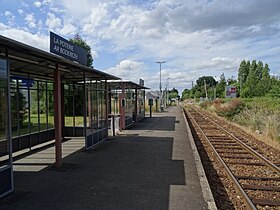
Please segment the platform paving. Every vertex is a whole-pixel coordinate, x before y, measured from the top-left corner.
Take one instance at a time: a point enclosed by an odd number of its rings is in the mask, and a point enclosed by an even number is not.
[[[10,195],[0,200],[0,209],[49,210],[64,209],[71,210],[78,209],[135,210],[139,209],[163,210],[167,209],[182,210],[200,210],[209,208],[209,204],[205,199],[205,195],[197,167],[197,163],[189,137],[189,131],[186,127],[185,121],[180,107],[171,107],[162,113],[154,114],[152,118],[148,118],[136,124],[128,130],[124,131],[118,136],[102,144],[90,151],[82,150],[83,140],[78,138],[72,139],[63,143],[64,158],[62,169],[57,169],[53,166],[54,148],[50,147],[21,158],[15,161],[14,165],[15,191]]]

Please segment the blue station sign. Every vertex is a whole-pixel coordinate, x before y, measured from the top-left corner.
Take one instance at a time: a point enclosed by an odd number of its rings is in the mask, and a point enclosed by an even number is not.
[[[50,32],[50,52],[63,57],[69,60],[78,62],[79,63],[83,65],[87,65],[87,51],[81,47],[73,43],[72,43],[65,39],[52,32]]]

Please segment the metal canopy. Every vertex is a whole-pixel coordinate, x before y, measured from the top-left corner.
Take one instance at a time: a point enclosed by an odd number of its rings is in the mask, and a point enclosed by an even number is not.
[[[58,67],[61,72],[61,79],[64,81],[83,81],[84,76],[89,79],[106,80],[119,80],[120,78],[106,73],[74,62],[68,60],[61,57],[30,46],[8,38],[0,35],[0,56],[4,57],[8,55],[10,66],[11,75],[21,75],[27,77],[42,79],[53,80],[54,76],[54,70],[57,63]]]
[[[123,81],[108,81],[108,85],[110,90],[120,90],[122,89],[122,85],[124,85],[124,88],[127,89],[150,89],[150,88],[140,85],[131,81],[125,81],[121,80]]]

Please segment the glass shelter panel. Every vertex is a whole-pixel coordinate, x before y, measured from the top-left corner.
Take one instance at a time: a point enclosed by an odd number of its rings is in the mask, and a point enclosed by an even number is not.
[[[28,129],[29,127],[29,122],[28,118],[29,114],[28,97],[28,90],[26,87],[25,89],[21,88],[18,90],[19,94],[19,101],[18,99],[19,107],[19,127],[20,125],[19,131],[19,135],[24,135],[29,133]]]
[[[145,116],[145,90],[140,90],[140,89],[136,92],[138,93],[137,100],[137,119],[136,119],[137,121],[143,119]]]
[[[111,90],[111,114],[120,114],[119,109],[119,97],[120,91],[116,90]]]
[[[40,123],[39,114],[39,100],[38,87],[38,83],[37,80],[31,88],[30,93],[31,96],[30,101],[31,106],[30,109],[30,113],[31,111],[30,117],[31,133],[34,133],[39,131],[39,121]]]
[[[19,98],[19,93],[17,90],[17,80],[13,79],[11,79],[10,82],[10,102],[11,116],[11,120],[12,136],[14,137],[19,136],[19,124],[18,126],[19,118],[19,106],[18,102]]]
[[[84,136],[84,98],[85,94],[84,93],[84,85],[83,83],[71,82],[73,83],[68,83],[64,84],[64,118],[65,124],[64,135],[67,136]]]
[[[10,100],[11,118],[12,140],[12,148],[13,152],[28,148],[47,141],[54,139],[54,135],[53,98],[53,92],[52,83],[45,81],[41,81],[33,79],[22,77],[24,76],[11,75],[10,80]]]
[[[40,126],[40,131],[47,130],[47,99],[46,86],[46,82],[42,81],[39,84],[38,97],[39,95],[39,112]]]
[[[9,107],[10,105],[9,98],[10,100],[9,82],[8,61],[4,59],[0,59],[0,197],[4,196],[13,190],[13,178],[11,154],[11,126],[10,109]]]
[[[74,105],[75,117],[75,127],[82,127],[84,126],[83,117],[84,113],[83,112],[84,95],[83,84],[82,84],[78,83],[80,84],[75,85],[74,94],[74,99],[75,107]]]
[[[65,126],[68,126],[73,127],[74,125],[74,99],[73,92],[74,84],[65,84],[64,87],[64,106],[65,122]]]
[[[106,101],[106,97],[105,82],[101,81],[93,81],[89,80],[91,81],[86,81],[86,125],[87,123],[86,132],[86,148],[88,149],[94,146],[104,140],[107,139],[108,135],[108,128],[106,127],[107,123],[106,122],[107,118],[106,113],[107,104]]]
[[[134,93],[131,89],[127,89],[125,95],[126,95],[125,99],[126,98],[125,116],[130,118],[131,117],[132,119],[134,108]]]
[[[47,106],[47,110],[46,108],[47,116],[47,125],[48,129],[54,128],[54,100],[53,87],[53,83],[47,83],[47,89],[46,94],[47,94],[46,98],[47,96],[47,102],[46,100]]]

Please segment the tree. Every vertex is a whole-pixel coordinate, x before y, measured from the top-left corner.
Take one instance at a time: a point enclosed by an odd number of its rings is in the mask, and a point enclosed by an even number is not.
[[[77,84],[71,84],[65,92],[65,114],[67,116],[73,116],[74,113],[72,112],[74,111],[76,116],[82,116],[83,114],[83,89],[81,85]],[[74,105],[74,109],[73,111],[73,107]],[[95,97],[94,95],[93,97]]]
[[[263,65],[262,61],[255,62],[257,61],[255,60],[252,61],[251,65],[250,66],[250,61],[245,62],[245,60],[243,60],[240,65],[239,71],[238,72],[238,76],[240,91],[240,96],[243,97],[256,97],[265,96],[271,89],[273,85],[272,84],[272,79],[269,74],[270,70],[268,64]],[[246,75],[248,68],[249,72],[247,76],[247,78]]]
[[[269,74],[270,70],[268,64],[265,64],[265,66],[262,71],[262,79],[270,79],[270,75]]]
[[[265,67],[259,68],[258,71],[261,76],[259,82],[257,83],[256,90],[257,95],[255,96],[264,96],[270,91],[271,87],[271,81],[269,73],[270,70],[269,69],[268,64],[265,64]]]
[[[230,85],[236,86],[237,84],[237,80],[234,79],[234,76],[232,76],[232,77],[227,79],[227,84]]]
[[[39,114],[44,113],[46,113],[47,109],[46,104],[46,100],[47,100],[45,92],[46,88],[46,83],[44,82],[39,82],[35,81],[34,83],[34,87],[39,89],[37,90],[31,91],[31,107],[30,109],[32,114],[38,114],[38,110],[39,110]],[[39,108],[38,105],[38,101],[39,103]]]
[[[198,80],[196,80],[196,92],[197,90],[201,93],[200,97],[206,97],[206,91],[212,94],[209,94],[210,98],[212,95],[214,98],[214,90],[213,90],[217,83],[217,81],[211,76],[202,76],[201,78],[200,76]],[[208,98],[208,93],[207,96]],[[206,85],[206,89],[205,87]]]
[[[280,97],[280,79],[276,77],[271,77],[270,80],[271,88],[267,94],[265,95],[272,97]]]
[[[173,87],[173,89],[169,91],[169,97],[170,99],[174,98],[178,99],[176,98],[180,98],[178,90]]]
[[[16,89],[12,88],[11,89],[11,97],[10,101],[11,113],[11,118],[12,122],[11,125],[13,129],[18,127],[18,123],[19,121],[19,126],[22,127],[23,127],[24,122],[27,118],[28,114],[28,112],[26,108],[26,104],[27,104],[26,98],[22,92]],[[11,83],[14,83],[12,80]],[[19,120],[18,118],[19,116]]]
[[[89,67],[93,67],[93,58],[91,52],[91,48],[86,42],[86,41],[81,38],[79,34],[77,34],[73,37],[75,38],[70,39],[69,41],[83,48],[87,51],[87,66]]]
[[[247,61],[247,63],[244,59],[240,64],[240,67],[238,71],[238,83],[239,83],[238,87],[240,88],[239,93],[240,96],[241,94],[241,92],[248,76],[250,67],[250,61]]]
[[[198,90],[196,90],[194,94],[195,99],[196,98],[198,98],[202,97],[202,93]]]
[[[251,65],[250,66],[249,73],[245,83],[244,88],[241,94],[242,97],[250,97],[250,98],[256,95],[257,95],[255,91],[256,87],[257,84],[259,80],[259,76],[257,71],[257,67],[256,60],[253,60]]]
[[[184,89],[183,93],[182,91],[182,98],[183,100],[189,98],[190,98],[191,90],[187,89]]]
[[[220,80],[216,86],[216,97],[220,98],[224,98],[225,96],[225,92],[226,80],[223,72],[221,76],[220,75]]]
[[[200,87],[204,86],[204,80],[206,84],[208,87],[214,87],[217,83],[215,79],[211,76],[202,76],[201,78],[200,76],[198,80],[196,80],[196,84]]]
[[[263,65],[262,61],[258,61],[257,67],[256,70],[256,74],[259,80],[262,78]]]

